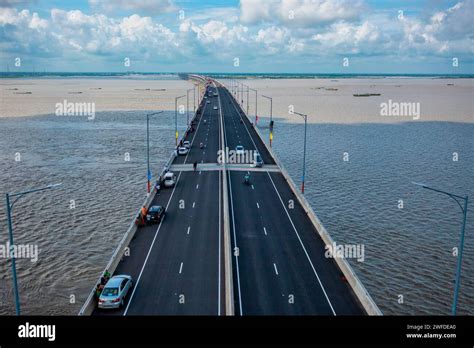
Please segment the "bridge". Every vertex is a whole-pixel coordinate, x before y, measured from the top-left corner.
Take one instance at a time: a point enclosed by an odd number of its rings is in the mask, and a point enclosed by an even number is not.
[[[134,287],[129,293],[122,309],[110,311],[97,310],[92,291],[81,310],[80,315],[353,315],[381,315],[380,311],[346,260],[325,257],[325,245],[332,244],[332,239],[279,161],[226,86],[220,82],[196,75],[187,76],[207,86],[208,96],[202,99],[193,120],[193,129],[189,128],[180,140],[191,142],[190,152],[183,156],[172,154],[165,169],[176,174],[176,186],[151,193],[144,205],[160,205],[166,207],[166,216],[159,224],[137,227],[133,222],[105,268],[115,274],[130,274],[134,280]],[[258,151],[264,163],[262,167],[253,167],[246,163],[231,163],[226,156],[219,157],[226,149],[233,150],[239,145],[247,151]],[[244,183],[245,174],[250,174],[250,183]]]

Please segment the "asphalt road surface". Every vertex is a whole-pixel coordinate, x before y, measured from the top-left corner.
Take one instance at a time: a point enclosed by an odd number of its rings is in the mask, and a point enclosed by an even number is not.
[[[130,255],[123,258],[114,274],[130,274],[134,281],[134,288],[129,292],[124,307],[118,310],[94,310],[95,315],[224,315],[224,289],[222,247],[221,171],[200,171],[198,166],[198,171],[175,172],[178,180],[175,188],[162,189],[151,204],[166,206],[166,215],[161,224],[140,227],[130,245]],[[215,162],[219,144],[218,112],[211,107],[217,104],[217,98],[210,98],[211,104],[204,103],[202,114],[195,119],[196,129],[184,139],[192,143],[191,149],[187,156],[178,156],[172,164],[200,162]],[[202,150],[199,145],[201,141],[204,146]]]
[[[302,207],[297,200],[281,173],[251,172],[250,184],[245,184],[243,178],[247,171],[228,171],[230,201],[232,247],[234,251],[233,263],[235,312],[242,315],[360,315],[364,313],[359,302],[334,261],[325,257],[324,244]],[[226,146],[233,148],[240,144],[247,150],[258,150],[265,164],[274,164],[273,160],[253,128],[251,123],[225,89],[219,89],[224,117]]]
[[[95,310],[94,315],[224,315],[225,308],[223,222],[223,175],[227,175],[232,255],[232,280],[235,315],[364,315],[362,307],[333,259],[326,258],[323,242],[250,122],[226,89],[219,87],[211,89],[220,96],[204,99],[200,113],[194,119],[194,130],[183,139],[191,142],[191,151],[186,155],[177,157],[172,164],[177,168],[188,168],[175,171],[178,181],[174,188],[161,190],[151,205],[165,205],[167,214],[160,224],[140,227],[130,245],[130,255],[123,258],[114,274],[131,274],[135,284],[121,310]],[[230,164],[226,174],[216,165],[218,152],[223,145],[233,151],[239,144],[246,150],[259,151],[264,163],[263,169],[251,169],[249,163]],[[224,144],[220,144],[220,117],[223,118]],[[244,176],[250,173],[250,184],[244,183]],[[197,171],[189,170],[192,163],[198,163]]]

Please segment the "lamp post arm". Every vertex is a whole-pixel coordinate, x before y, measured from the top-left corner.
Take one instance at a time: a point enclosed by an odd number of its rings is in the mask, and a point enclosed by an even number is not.
[[[12,210],[15,203],[22,197],[27,194],[31,193],[38,192],[54,188],[55,187],[62,185],[62,183],[57,184],[49,185],[48,186],[35,189],[28,190],[16,193],[13,193],[9,194],[9,198],[16,197],[10,205],[10,210]]]
[[[467,201],[467,197],[464,197],[457,195],[441,190],[433,188],[423,184],[413,183],[424,188],[430,190],[440,193],[444,194],[450,197],[454,200],[455,200],[461,209],[461,210],[464,214],[464,208],[460,202],[459,200]]]

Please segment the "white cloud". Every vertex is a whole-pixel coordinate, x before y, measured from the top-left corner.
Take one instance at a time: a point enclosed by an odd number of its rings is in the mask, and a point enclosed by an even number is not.
[[[113,13],[118,10],[122,10],[136,12],[141,14],[154,15],[165,13],[177,10],[177,7],[173,5],[172,0],[88,0],[91,7],[96,9],[101,10],[107,13]]]
[[[167,27],[151,17],[134,14],[123,17],[117,17],[96,13],[88,14],[78,10],[52,9],[49,17],[41,17],[38,13],[7,7],[0,8],[0,49],[4,52],[13,55],[27,54],[31,56],[54,56],[86,61],[90,59],[108,59],[121,62],[125,56],[140,60],[167,62],[194,62],[200,59],[207,60],[211,57],[217,61],[232,63],[233,57],[240,57],[242,61],[265,62],[282,57],[291,61],[308,62],[307,58],[342,54],[420,56],[455,54],[472,54],[474,49],[471,19],[474,11],[474,0],[466,0],[442,11],[437,11],[424,19],[407,15],[401,21],[385,12],[370,12],[356,20],[352,17],[357,15],[357,7],[344,9],[345,0],[338,0],[329,4],[323,0],[271,0],[253,8],[247,7],[255,0],[241,0],[241,15],[248,22],[268,22],[257,25],[249,25],[235,20],[235,16],[224,16],[214,19],[209,19],[201,13],[177,23],[178,27]],[[291,7],[296,9],[295,18],[304,14],[307,22],[318,25],[296,26],[283,21],[282,14]],[[214,13],[233,14],[224,7]]]
[[[290,41],[291,37],[288,29],[279,27],[272,26],[265,29],[260,29],[257,34],[255,38],[255,42],[259,44],[263,50],[264,54],[275,54],[283,50],[288,46],[290,46]],[[293,42],[291,45],[293,50],[296,50],[297,48]]]
[[[231,7],[216,7],[212,8],[194,9],[191,11],[185,11],[184,14],[185,19],[196,23],[199,22],[205,22],[209,21],[213,19],[217,19],[223,21],[227,23],[234,23],[238,21],[239,17],[239,12],[237,8]]]
[[[400,49],[407,54],[427,54],[432,53],[445,54],[447,53],[456,54],[456,52],[465,52],[474,53],[474,28],[472,20],[474,12],[474,0],[467,0],[458,3],[444,11],[439,11],[433,14],[426,23],[417,18],[406,17],[401,20],[403,27],[404,39],[400,44]]]
[[[241,14],[240,18],[242,22],[249,24],[256,24],[262,22],[266,22],[279,23],[291,26],[309,26],[318,25],[339,20],[348,20],[357,19],[365,8],[364,3],[360,0],[270,0],[266,1],[252,0],[240,0],[240,6]]]
[[[49,22],[45,19],[40,18],[36,12],[31,13],[28,9],[18,11],[17,9],[4,7],[0,9],[0,51],[7,53],[14,52],[16,57],[33,56],[49,56],[57,54],[58,48],[55,40],[51,36],[49,32]]]
[[[329,31],[319,34],[314,35],[312,39],[323,45],[329,47],[341,46],[354,47],[367,43],[375,42],[380,37],[379,30],[377,26],[367,21],[366,21],[359,25],[343,22],[338,22],[331,25]]]

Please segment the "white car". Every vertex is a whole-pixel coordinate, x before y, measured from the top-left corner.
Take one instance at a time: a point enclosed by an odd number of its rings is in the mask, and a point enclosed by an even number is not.
[[[235,151],[237,155],[244,155],[244,147],[242,145],[238,145],[237,147],[236,145]]]
[[[123,307],[124,303],[126,297],[128,292],[133,286],[132,277],[128,275],[117,275],[110,278],[101,293],[99,297],[98,303],[98,307],[102,309],[117,308]]]
[[[210,104],[210,102],[211,101],[207,100],[207,104]]]
[[[169,172],[165,174],[163,180],[164,187],[172,187],[175,185],[176,181],[176,177],[173,172]]]
[[[189,150],[191,147],[191,143],[188,141],[184,141],[183,144],[183,146]]]
[[[218,108],[219,107],[215,106],[214,105],[213,110],[218,110]]]
[[[185,155],[187,154],[189,150],[186,147],[182,146],[178,148],[178,155]]]

